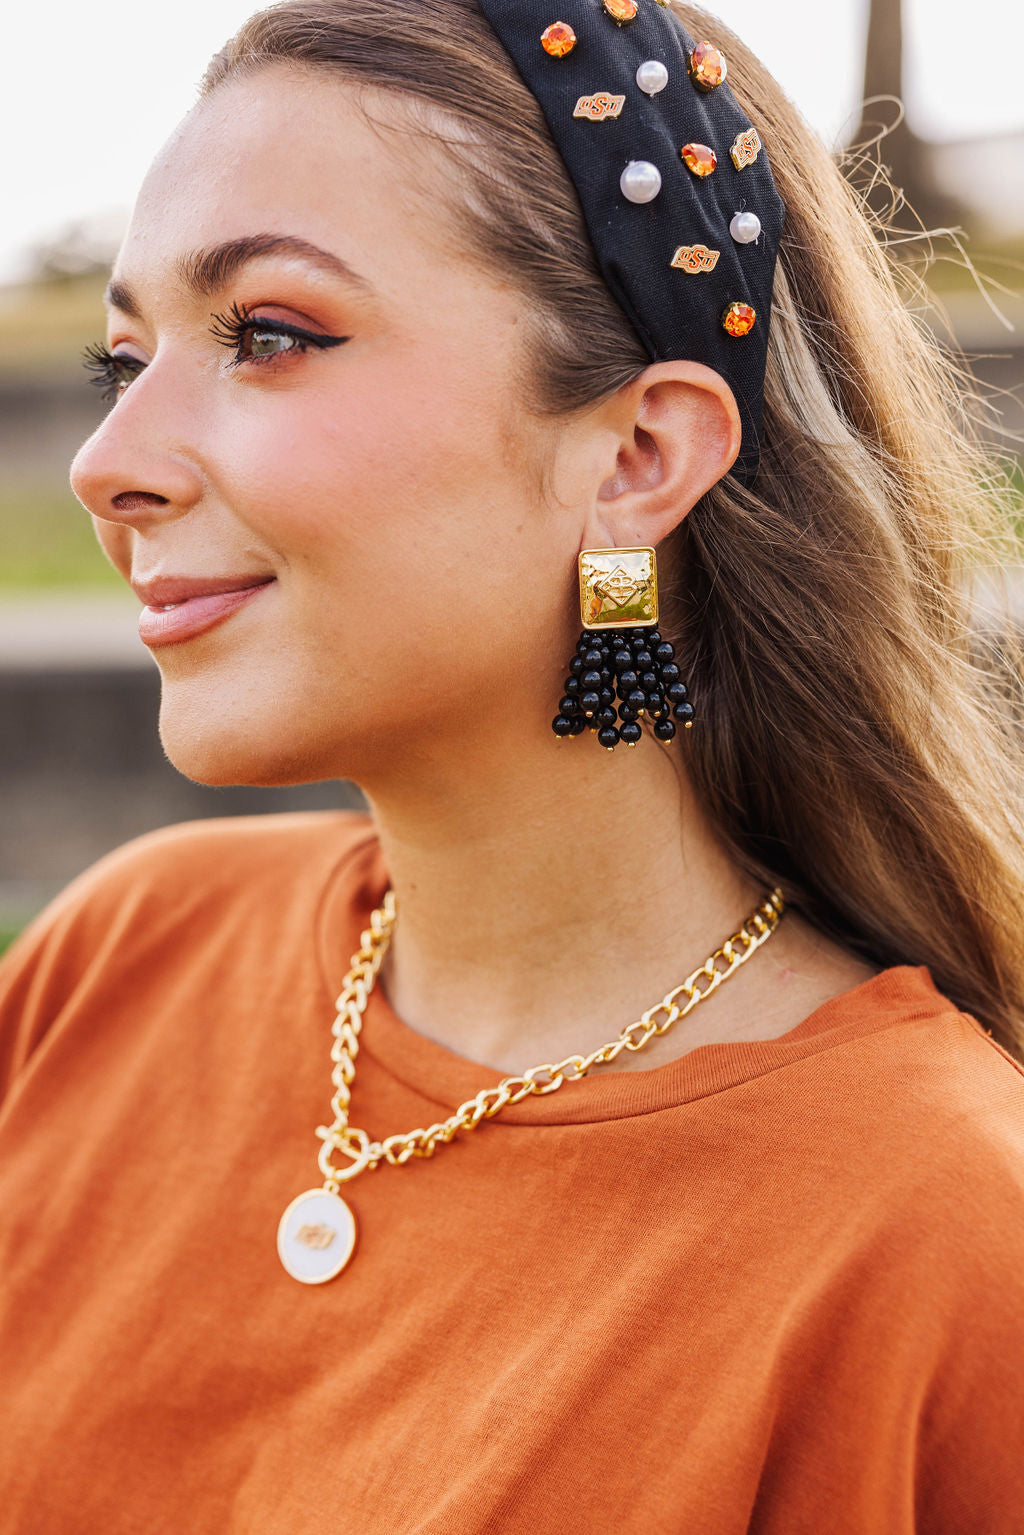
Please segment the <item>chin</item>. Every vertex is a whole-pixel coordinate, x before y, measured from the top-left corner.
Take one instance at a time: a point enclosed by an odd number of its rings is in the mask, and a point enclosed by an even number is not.
[[[182,774],[194,782],[211,787],[249,786],[254,787],[286,787],[350,776],[332,759],[325,758],[322,742],[304,741],[301,732],[285,722],[265,722],[254,719],[233,717],[230,711],[205,717],[175,708],[165,700],[161,707],[159,734],[167,760]]]

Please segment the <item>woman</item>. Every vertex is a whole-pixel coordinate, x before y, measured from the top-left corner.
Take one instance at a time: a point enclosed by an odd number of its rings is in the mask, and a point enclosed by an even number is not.
[[[1008,494],[959,413],[960,378],[908,313],[856,195],[756,58],[720,23],[685,3],[629,17],[573,0],[557,14],[581,48],[526,56],[556,12],[473,0],[299,0],[256,16],[212,63],[201,97],[149,173],[111,279],[108,346],[94,355],[114,407],[74,461],[73,482],[108,557],[142,597],[141,633],[162,669],[162,742],[178,769],[205,784],[357,780],[373,813],[286,815],[176,827],[121,848],[75,882],[21,937],[2,970],[7,1095],[0,1130],[5,1220],[3,1530],[23,1535],[498,1531],[1007,1533],[1020,1527],[1024,1283],[1023,808],[1008,687],[971,652],[966,575],[997,548]],[[613,287],[565,124],[555,147],[540,68],[576,68],[592,163],[611,153],[616,59],[658,35],[668,52],[706,40],[728,58],[728,87],[647,72],[650,123],[700,86],[709,112],[740,111],[774,286],[747,338],[766,349],[756,392],[691,320],[716,294],[699,253],[635,298]],[[652,357],[639,331],[667,293],[693,334],[692,353]],[[666,216],[641,168],[614,207]],[[674,168],[673,196],[697,197],[704,145]],[[612,551],[586,590],[581,644],[576,557]],[[655,549],[660,586],[622,556]],[[723,271],[744,243],[722,228]]]

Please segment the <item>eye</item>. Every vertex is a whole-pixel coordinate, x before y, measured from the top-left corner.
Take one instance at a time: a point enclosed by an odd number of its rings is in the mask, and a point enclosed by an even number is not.
[[[91,382],[100,388],[104,401],[114,403],[146,365],[141,360],[126,354],[113,353],[101,344],[96,343],[87,347],[82,354],[82,364],[91,377]]]
[[[251,357],[274,355],[290,350],[305,350],[306,346],[305,340],[292,334],[271,329],[261,329],[254,327],[247,331],[246,340],[243,344],[244,355]]]
[[[293,351],[304,352],[311,348],[322,350],[339,345],[350,338],[308,331],[287,322],[254,316],[235,302],[228,312],[214,316],[210,331],[216,340],[234,352],[230,366],[235,367],[246,362],[259,363]]]

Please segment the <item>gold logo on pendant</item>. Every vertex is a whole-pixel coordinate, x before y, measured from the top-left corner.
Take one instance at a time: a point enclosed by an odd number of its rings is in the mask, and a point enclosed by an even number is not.
[[[589,96],[582,96],[578,99],[573,114],[574,118],[587,118],[596,122],[607,118],[618,118],[625,103],[625,95],[615,95],[602,91]]]
[[[736,169],[740,170],[749,165],[754,163],[763,146],[755,128],[751,128],[737,135],[730,149],[730,154]]]
[[[598,596],[611,602],[617,607],[621,607],[633,596],[641,590],[642,583],[629,575],[620,565],[609,575],[593,582],[593,590]]]
[[[335,1229],[321,1223],[322,1224],[305,1224],[297,1231],[295,1239],[314,1249],[323,1250],[330,1246],[337,1234]]]
[[[691,274],[697,274],[712,271],[717,263],[721,251],[711,249],[702,244],[678,247],[669,265]]]

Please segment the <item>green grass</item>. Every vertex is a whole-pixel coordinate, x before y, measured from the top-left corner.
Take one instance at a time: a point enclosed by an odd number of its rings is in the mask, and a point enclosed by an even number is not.
[[[18,935],[21,930],[20,927],[0,924],[0,955],[6,950]]]
[[[44,483],[3,488],[0,492],[0,589],[20,591],[42,588],[76,588],[124,591],[124,582],[108,563],[97,542],[90,518],[67,488]]]

